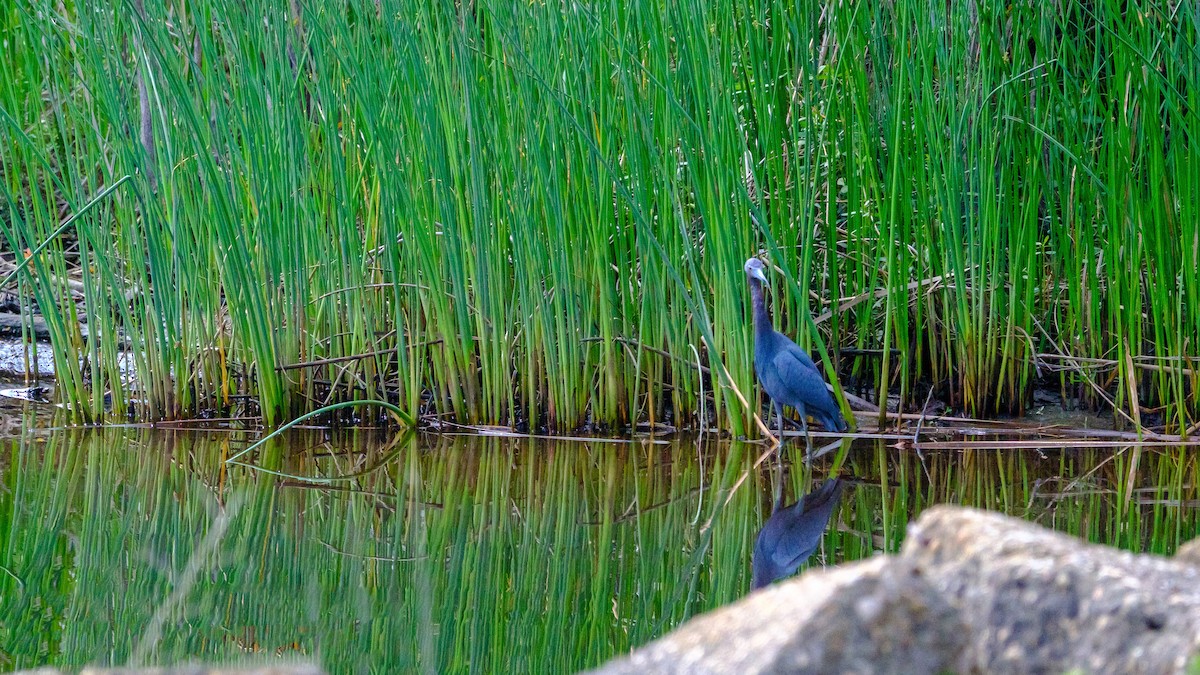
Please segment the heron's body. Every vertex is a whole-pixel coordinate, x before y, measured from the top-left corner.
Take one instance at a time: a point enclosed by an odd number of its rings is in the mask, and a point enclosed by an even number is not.
[[[840,409],[827,388],[824,378],[809,355],[788,337],[774,330],[765,302],[762,284],[766,277],[762,274],[763,264],[754,257],[746,262],[745,269],[750,286],[754,317],[755,349],[754,365],[758,380],[773,404],[782,429],[782,406],[794,407],[800,414],[802,425],[806,425],[806,415],[810,415],[827,429],[840,432],[848,428]]]
[[[794,573],[818,548],[827,524],[838,504],[844,483],[836,478],[832,478],[791,506],[777,508],[758,535],[754,551],[752,565],[753,571],[752,588],[757,589]]]

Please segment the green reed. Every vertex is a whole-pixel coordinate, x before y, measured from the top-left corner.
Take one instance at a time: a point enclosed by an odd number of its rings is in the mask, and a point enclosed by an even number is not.
[[[399,3],[381,13],[374,2],[293,3],[206,1],[94,6],[22,0],[0,17],[10,76],[0,81],[0,225],[13,252],[50,242],[23,274],[50,327],[62,398],[77,418],[103,418],[109,390],[118,415],[135,399],[141,416],[160,418],[230,410],[249,395],[270,423],[349,398],[378,398],[466,422],[527,423],[561,429],[649,420],[754,433],[734,388],[755,402],[743,261],[761,249],[783,273],[772,292],[777,325],[815,352],[837,358],[843,347],[884,351],[836,360],[846,381],[918,406],[931,382],[952,405],[977,413],[1024,410],[1037,377],[1083,404],[1113,405],[1177,432],[1193,424],[1200,285],[1192,250],[1200,201],[1197,9],[1145,3],[934,5],[906,0],[886,6],[779,3]],[[73,237],[50,237],[66,218],[124,175],[136,177],[78,219]],[[80,330],[67,282],[81,277],[88,331]],[[357,357],[293,370],[285,365]]]

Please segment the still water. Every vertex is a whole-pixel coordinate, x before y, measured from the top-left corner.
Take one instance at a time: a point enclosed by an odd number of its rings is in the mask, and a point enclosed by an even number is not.
[[[741,597],[750,585],[749,561],[755,534],[771,508],[775,459],[756,465],[764,445],[691,439],[576,440],[320,431],[298,431],[245,460],[268,471],[225,463],[258,437],[245,431],[127,428],[10,431],[0,463],[0,671],[42,665],[168,664],[182,661],[315,660],[332,672],[567,672],[593,666],[661,635],[688,618]],[[832,472],[861,479],[848,490],[814,564],[834,564],[898,549],[908,522],[932,503],[960,503],[1008,513],[1089,539],[1130,549],[1169,553],[1197,532],[1197,460],[1186,449],[1145,449],[1139,454],[1111,450],[946,451],[922,455],[874,443],[841,449],[804,468],[800,444],[787,452],[782,490],[789,501]]]

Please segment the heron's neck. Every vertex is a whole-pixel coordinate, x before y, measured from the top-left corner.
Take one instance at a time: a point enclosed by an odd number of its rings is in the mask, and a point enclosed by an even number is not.
[[[764,292],[761,281],[751,277],[750,280],[750,287],[754,320],[754,325],[756,334],[761,335],[768,335],[773,329],[771,318],[765,304]]]

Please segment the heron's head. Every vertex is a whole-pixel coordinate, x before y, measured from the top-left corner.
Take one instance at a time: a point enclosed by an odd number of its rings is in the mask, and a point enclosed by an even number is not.
[[[769,283],[764,273],[765,267],[762,261],[755,257],[751,257],[744,265],[744,271],[749,278],[756,279],[764,284]]]

